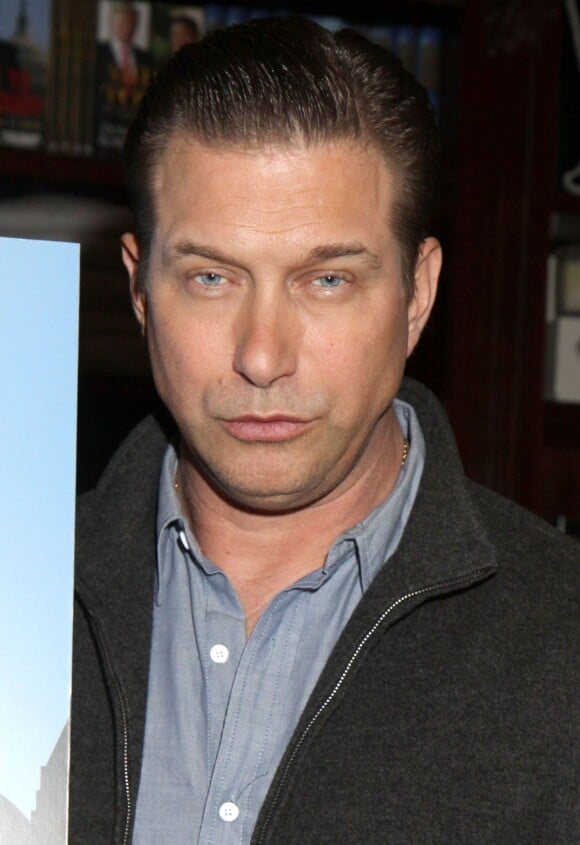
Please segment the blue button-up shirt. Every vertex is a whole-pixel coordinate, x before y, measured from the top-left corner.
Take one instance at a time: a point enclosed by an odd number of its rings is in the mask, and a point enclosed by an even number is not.
[[[331,547],[323,567],[297,581],[273,598],[247,640],[245,634],[245,615],[228,577],[203,555],[184,518],[173,484],[178,459],[172,447],[167,448],[160,480],[158,516],[158,581],[153,616],[153,631],[143,760],[133,842],[137,845],[200,843],[204,845],[238,845],[249,843],[261,805],[300,716],[337,639],[370,583],[397,547],[416,495],[424,463],[424,439],[412,407],[395,399],[395,408],[403,433],[411,441],[407,460],[389,497],[358,524],[341,534]]]

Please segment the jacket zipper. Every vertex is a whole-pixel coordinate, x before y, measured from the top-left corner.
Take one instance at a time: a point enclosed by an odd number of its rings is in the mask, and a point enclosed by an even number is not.
[[[332,690],[314,714],[306,726],[295,744],[283,770],[256,845],[262,845],[270,822],[279,801],[291,768],[307,736],[324,711],[336,696],[364,647],[391,612],[400,605],[406,601],[416,597],[476,580],[491,570],[483,568],[466,575],[431,585],[408,593],[400,597],[386,608],[362,638],[356,647]]]
[[[123,771],[123,780],[126,808],[126,815],[122,838],[122,845],[128,845],[133,811],[131,795],[129,769],[129,745],[127,709],[119,680],[113,667],[112,661],[98,622],[93,616],[94,628],[97,637],[110,679],[112,680],[120,707],[122,727]]]

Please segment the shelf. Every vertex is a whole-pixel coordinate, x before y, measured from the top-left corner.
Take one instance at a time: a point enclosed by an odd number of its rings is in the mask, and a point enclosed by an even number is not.
[[[91,185],[108,188],[121,189],[123,185],[122,164],[119,159],[99,159],[95,158],[16,149],[2,147],[0,151],[0,175],[3,179],[30,179],[51,184],[74,185]]]

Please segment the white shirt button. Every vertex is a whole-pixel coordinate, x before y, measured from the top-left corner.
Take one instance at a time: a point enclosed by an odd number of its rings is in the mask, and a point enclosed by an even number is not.
[[[216,644],[211,647],[210,652],[210,657],[213,662],[220,664],[226,663],[229,657],[229,650],[225,645],[221,644]]]
[[[189,552],[190,548],[184,530],[179,530],[178,535],[179,543],[183,551]]]
[[[222,820],[226,822],[231,822],[235,821],[238,817],[240,812],[239,808],[235,803],[231,802],[225,802],[220,806],[219,811],[219,815]]]

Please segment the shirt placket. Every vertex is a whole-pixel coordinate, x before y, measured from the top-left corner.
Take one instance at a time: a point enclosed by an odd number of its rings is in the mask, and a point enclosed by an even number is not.
[[[205,845],[231,845],[249,840],[255,819],[248,812],[255,789],[259,789],[259,781],[269,773],[274,736],[280,724],[287,686],[292,681],[285,668],[294,665],[301,629],[301,597],[282,595],[267,609],[246,644],[236,671],[223,723],[223,729],[205,806],[199,841]],[[291,620],[286,612],[284,628],[279,629],[278,620],[286,604]]]
[[[245,647],[245,622],[243,612],[231,586],[223,575],[214,575],[204,582],[204,589],[206,593],[206,613],[195,622],[201,629],[200,645],[204,656],[203,669],[205,675],[207,727],[208,734],[207,753],[207,784],[211,781],[218,753],[231,692]],[[218,577],[221,583],[217,584]]]

